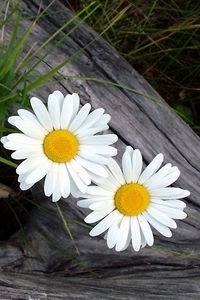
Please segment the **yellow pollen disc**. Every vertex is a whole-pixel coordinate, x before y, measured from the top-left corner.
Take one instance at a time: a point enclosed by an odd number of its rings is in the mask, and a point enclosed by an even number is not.
[[[55,130],[46,135],[43,145],[44,152],[49,159],[55,162],[60,163],[68,162],[69,161],[77,154],[78,150],[78,141],[76,137],[70,132],[66,130]]]
[[[120,187],[117,191],[114,198],[116,208],[124,215],[129,216],[135,216],[143,212],[148,206],[150,201],[150,197],[148,192],[146,188],[142,185],[135,183],[129,183],[131,184],[126,184]]]

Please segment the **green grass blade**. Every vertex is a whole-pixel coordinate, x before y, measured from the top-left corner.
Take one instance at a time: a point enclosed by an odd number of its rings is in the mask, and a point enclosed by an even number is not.
[[[106,84],[118,87],[131,92],[139,95],[154,101],[155,102],[161,104],[163,103],[160,99],[149,95],[143,92],[130,87],[125,85],[119,84],[113,81],[101,79],[101,78],[90,77],[80,76],[62,76],[57,78],[59,78],[59,80],[65,79],[63,80],[81,80],[86,81],[84,80],[92,81],[103,84]]]
[[[46,57],[55,49],[59,47],[68,36],[72,33],[93,13],[99,6],[98,4],[86,17],[85,17],[81,20],[80,20],[78,24],[77,24],[56,43],[48,50],[45,53],[41,58],[37,60],[35,64],[33,64],[31,68],[24,74],[21,76],[20,77],[13,87],[14,88],[31,73]],[[68,25],[72,23],[74,20],[78,18],[78,15],[75,15],[73,18],[68,21],[67,20]],[[44,82],[46,80],[45,78]]]
[[[16,165],[15,163],[0,156],[0,162],[9,166],[16,168],[17,167],[17,163]]]
[[[18,0],[13,8],[12,7],[11,13],[8,14],[6,18],[2,21],[0,21],[0,28],[1,30],[3,26],[8,23],[8,22],[16,12],[19,8],[19,5],[21,0]]]
[[[58,214],[61,220],[66,231],[74,246],[75,250],[79,256],[80,254],[79,250],[76,244],[72,234],[68,223],[65,217],[62,212],[62,210],[61,210],[59,205],[57,201],[56,203],[56,207],[57,207]]]
[[[68,63],[72,61],[85,50],[100,37],[106,32],[118,21],[127,10],[127,8],[126,8],[121,11],[121,12],[110,24],[109,26],[108,26],[96,37],[82,48],[76,52],[71,56],[65,60],[53,69],[45,74],[43,75],[42,75],[32,83],[27,86],[27,92],[28,92],[39,87],[40,86],[51,77],[54,75],[63,67]]]
[[[63,30],[73,22],[92,6],[93,6],[95,2],[92,2],[71,18],[71,19],[64,23],[64,25],[62,26],[54,33],[41,45],[25,60],[21,66],[22,67],[23,67],[28,64],[31,59],[36,56],[39,52],[40,51],[49,44],[52,40],[56,38],[59,33],[63,32]],[[56,44],[57,48],[61,43],[57,42]],[[68,34],[64,37],[66,38],[69,34]],[[48,54],[50,53],[49,51]],[[53,48],[54,50],[54,47]]]

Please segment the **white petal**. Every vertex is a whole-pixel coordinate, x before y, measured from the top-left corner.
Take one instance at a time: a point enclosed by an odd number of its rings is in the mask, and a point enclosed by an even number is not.
[[[18,149],[23,148],[23,145],[22,144],[18,144],[7,141],[8,142],[4,142],[4,148],[10,150],[20,150]]]
[[[101,146],[101,147],[94,145],[80,145],[79,149],[80,153],[84,153],[84,152],[92,154],[97,154],[109,156],[115,156],[117,153],[117,149],[111,146]]]
[[[159,222],[168,227],[173,228],[177,228],[176,222],[165,214],[154,207],[151,206],[151,205],[147,208],[147,212],[154,218]]]
[[[57,187],[56,187],[53,192],[52,197],[52,202],[55,202],[59,201],[62,196],[61,195],[60,189]]]
[[[77,161],[73,159],[72,161],[71,159],[71,164],[74,170],[81,179],[82,180],[84,184],[89,185],[91,184],[91,179],[88,173]]]
[[[42,145],[43,141],[41,140],[35,139],[28,136],[24,134],[20,133],[12,133],[7,136],[7,139],[12,142],[17,143],[31,145]]]
[[[118,238],[115,249],[117,251],[121,251],[125,246],[126,245],[129,233],[130,223],[130,217],[128,216],[124,216],[121,222],[119,232]]]
[[[191,194],[190,191],[181,189],[181,191],[179,195],[175,197],[177,198],[175,199],[179,199],[187,197]]]
[[[98,123],[98,121],[103,114],[104,113],[104,109],[100,108],[98,109],[96,109],[88,115],[81,127],[82,128],[80,128],[75,132],[78,134],[79,134],[88,128],[92,127],[97,121]]]
[[[108,171],[108,175],[109,175],[107,179],[109,180],[112,185],[116,187],[116,189],[120,187],[121,185],[119,182],[113,175],[110,171],[109,169]]]
[[[60,188],[60,190],[62,197],[67,198],[69,196],[70,192],[70,182],[68,173],[66,165],[64,163],[60,163],[59,165],[58,172],[58,176]]]
[[[5,137],[1,137],[1,143],[3,143],[3,144],[8,142],[8,136],[3,136]]]
[[[179,209],[183,209],[187,206],[186,205],[183,201],[179,200],[163,200],[155,198],[151,198],[151,202],[154,203],[159,204],[165,206],[173,207]]]
[[[85,193],[87,189],[87,185],[84,184],[80,177],[81,176],[78,176],[71,163],[72,162],[68,162],[66,165],[69,172],[73,180],[77,187],[80,191],[80,192]]]
[[[88,173],[91,179],[91,181],[97,185],[99,185],[99,183],[103,183],[101,182],[105,180],[106,179],[95,174],[90,172],[89,170]]]
[[[152,198],[153,197],[158,197],[164,199],[178,199],[186,197],[190,195],[190,193],[189,191],[178,188],[171,187],[167,187],[165,188],[155,189],[151,191],[149,191]]]
[[[22,120],[19,116],[12,116],[8,118],[8,122],[12,125],[15,126],[15,123]]]
[[[118,216],[114,222],[110,227],[108,230],[107,235],[107,244],[108,248],[113,248],[116,244],[119,234],[119,228],[118,226],[121,221],[123,217],[122,213],[121,215]]]
[[[141,242],[141,248],[144,248],[147,244],[146,240],[142,231],[140,227]]]
[[[26,180],[25,180],[27,184],[30,184],[35,183],[42,179],[48,172],[52,164],[52,162],[50,160],[46,159],[47,160],[43,162],[42,165],[41,165],[33,171],[27,176]]]
[[[105,231],[120,217],[120,213],[116,210],[115,210],[110,213],[89,232],[90,236],[95,236],[99,235]],[[95,214],[94,212],[91,214]]]
[[[176,209],[171,207],[161,205],[153,203],[152,202],[151,206],[164,213],[171,218],[176,219],[183,219],[187,217],[187,214],[181,210],[180,209]]]
[[[125,183],[125,180],[122,172],[121,169],[118,164],[115,160],[111,158],[109,162],[108,166],[111,172],[119,183],[122,185],[126,184]]]
[[[97,185],[105,190],[109,191],[113,193],[115,193],[117,190],[117,186],[111,182],[113,181],[110,180],[110,176],[108,179],[104,179],[102,182],[98,183],[99,184]]]
[[[161,188],[166,187],[170,185],[176,181],[179,177],[180,176],[180,172],[176,166],[176,170],[172,173],[171,173],[163,178],[162,178],[153,184],[150,185],[149,188],[151,190],[155,188]]]
[[[107,124],[110,119],[110,116],[106,114],[105,114],[96,122],[95,123],[92,127],[87,128],[83,127],[82,129],[83,124],[81,127],[80,126],[76,132],[78,138],[79,137],[90,136],[102,131],[109,129],[109,126]]]
[[[73,109],[72,120],[73,120],[75,116],[76,116],[79,109],[80,102],[79,95],[77,93],[73,93],[72,95],[73,103]]]
[[[142,173],[138,181],[139,184],[142,184],[150,178],[160,167],[163,161],[164,156],[161,153],[157,155],[145,169]]]
[[[42,149],[42,148],[41,144],[29,145],[28,143],[24,144],[13,142],[7,141],[9,142],[4,143],[4,148],[11,150],[20,150],[35,151],[39,150],[39,151],[43,152]]]
[[[52,163],[52,165],[47,174],[45,178],[44,185],[44,191],[45,195],[49,197],[50,196],[51,196],[53,192],[56,185],[58,174],[58,164],[56,163]]]
[[[25,160],[20,164],[18,166],[16,170],[17,175],[18,174],[22,174],[25,173],[29,171],[29,172],[33,169],[39,166],[45,161],[46,161],[46,157],[42,154],[36,157],[31,157]]]
[[[60,129],[60,123],[61,109],[60,100],[56,95],[55,93],[51,94],[50,94],[48,98],[48,109],[52,122],[54,129]],[[63,98],[64,100],[64,97]]]
[[[114,208],[110,208],[103,210],[99,211],[95,211],[89,214],[84,220],[86,223],[93,223],[98,221],[102,219],[106,216],[110,214],[111,211],[112,213],[113,209]],[[98,225],[100,226],[99,224],[101,224],[101,221]],[[102,230],[101,234],[103,232]],[[90,233],[91,235],[91,232]]]
[[[138,222],[138,220],[136,216],[132,216],[131,219],[131,228],[132,240],[132,244],[133,248],[135,251],[139,251],[140,250],[141,240],[140,228]]]
[[[137,150],[134,150],[132,158],[132,170],[133,168],[132,180],[133,182],[137,182],[140,176],[142,169],[142,156],[140,150],[136,149]]]
[[[100,210],[107,209],[112,207],[113,209],[115,208],[114,201],[110,200],[108,201],[99,201],[93,202],[93,203],[89,205],[89,209],[90,209],[94,211]]]
[[[18,180],[19,183],[25,182],[26,179],[30,172],[26,172],[28,173],[24,173],[19,175],[17,180]],[[30,171],[32,171],[31,169]],[[32,183],[32,185],[33,185],[33,184]]]
[[[42,152],[43,154],[42,148],[41,150],[38,146],[38,148],[29,147],[29,149],[27,146],[26,148],[18,150],[12,153],[11,156],[14,159],[19,159],[19,160],[28,158],[41,156]]]
[[[61,114],[60,121],[60,125],[62,129],[68,129],[71,121],[72,121],[73,111],[73,100],[72,95],[68,94],[65,98],[64,100],[62,109]]]
[[[26,135],[32,138],[39,139],[39,140],[43,140],[45,136],[48,132],[43,128],[39,124],[38,122],[28,121],[16,121],[15,124],[16,127]]]
[[[17,111],[19,115],[24,121],[31,120],[34,122],[36,122],[34,121],[38,122],[38,120],[36,116],[31,112],[25,109],[20,109]]]
[[[92,125],[95,127],[100,127],[98,126],[103,127],[104,127],[110,122],[111,116],[109,114],[105,114],[101,116],[100,120],[96,120],[96,122]]]
[[[156,183],[161,179],[167,175],[169,174],[170,170],[172,165],[169,163],[164,166],[157,172],[144,182],[144,186],[146,187],[150,187],[152,185]]]
[[[167,175],[165,176],[167,176],[177,171],[178,169],[178,167],[174,166],[172,166]]]
[[[74,132],[80,127],[87,117],[91,108],[91,105],[88,103],[84,105],[80,110],[71,123],[69,129],[70,131]]]
[[[84,200],[79,200],[77,203],[78,206],[82,208],[89,208],[89,206],[93,203],[93,199],[86,199]]]
[[[154,239],[152,231],[150,227],[150,226],[147,221],[143,215],[138,215],[138,220],[139,224],[144,236],[146,241],[149,246],[152,246],[154,242]]]
[[[61,108],[64,100],[64,95],[58,90],[57,90],[52,93],[56,96],[57,100],[58,101],[59,101]]]
[[[98,196],[108,196],[112,197],[114,194],[113,192],[106,190],[98,186],[89,186],[87,189],[87,193],[91,195]]]
[[[124,247],[119,251],[124,251],[125,250],[129,247],[131,240],[131,228],[129,225],[128,236],[127,234],[126,244],[125,242]]]
[[[103,165],[107,165],[109,162],[109,158],[107,158],[101,155],[88,153],[84,151],[85,152],[79,151],[78,155],[82,158],[95,163]]]
[[[114,190],[116,191],[121,185],[115,178],[108,169],[107,169],[109,176],[106,178],[100,177],[97,175],[92,174],[94,173],[90,173],[90,178],[91,176],[92,182],[93,182],[97,185],[105,189],[106,190],[112,191],[111,190],[111,185],[112,187],[113,192]],[[109,189],[108,187],[108,183],[110,187]]]
[[[30,189],[34,184],[35,183],[31,184],[27,184],[27,183],[23,181],[23,182],[20,183],[20,188],[22,191]]]
[[[129,152],[129,154],[132,160],[133,153],[134,151],[133,148],[130,146],[126,146],[126,150],[125,150],[128,154]]]
[[[78,206],[80,207],[87,208],[94,203],[101,202],[109,201],[112,199],[109,197],[92,197],[87,199],[81,200],[80,199],[77,203]]]
[[[93,183],[97,185],[102,184],[103,181],[104,183],[105,177],[100,177],[100,176],[89,171],[88,172],[92,182]],[[106,170],[107,172],[107,169]]]
[[[35,97],[34,97],[30,99],[31,105],[33,109],[35,114],[37,117],[39,121],[42,125],[47,131],[52,131],[53,129],[51,119],[49,114],[46,108],[46,107],[42,101]]]
[[[113,134],[106,134],[102,135],[97,135],[93,136],[85,137],[80,138],[80,142],[81,144],[94,145],[108,145],[112,144],[116,142],[118,138],[117,135]]]
[[[79,133],[77,133],[77,138],[79,139],[83,137],[88,137],[96,134],[97,133],[104,131],[110,128],[106,125],[104,126],[99,126],[86,129],[85,129],[82,131],[80,131],[78,130]]]
[[[60,113],[62,110],[64,99],[64,95],[59,91],[57,90],[53,92],[53,95],[56,97],[57,101],[57,102],[60,108]]]
[[[105,177],[104,178],[108,177],[108,173],[105,167],[99,165],[95,163],[89,161],[85,159],[84,159],[77,155],[74,159],[83,167],[89,171],[101,177]]]
[[[70,186],[70,191],[72,196],[77,199],[85,197],[86,194],[81,192],[80,191],[72,178],[69,172]]]
[[[132,167],[132,163],[131,158],[128,152],[126,150],[124,154],[123,153],[122,162],[122,168],[124,176],[125,179],[127,183],[133,182],[132,181],[132,171],[133,173]]]
[[[166,226],[159,222],[155,219],[146,211],[142,213],[143,215],[152,226],[160,233],[164,236],[169,238],[170,237],[172,236],[172,233],[170,229]]]

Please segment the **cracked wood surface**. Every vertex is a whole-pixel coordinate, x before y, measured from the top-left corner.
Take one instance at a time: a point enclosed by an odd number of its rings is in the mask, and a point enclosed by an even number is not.
[[[73,243],[69,239],[58,216],[55,205],[48,199],[44,197],[40,183],[33,190],[33,196],[43,209],[34,208],[31,212],[29,221],[26,227],[26,237],[20,232],[16,233],[9,241],[0,243],[0,299],[55,299],[189,299],[199,299],[200,293],[199,281],[200,235],[199,229],[200,153],[200,139],[169,107],[153,88],[104,40],[100,38],[93,43],[82,53],[59,71],[59,75],[70,76],[79,76],[111,81],[118,85],[129,87],[129,89],[89,80],[66,80],[57,75],[54,80],[33,93],[45,100],[48,94],[57,89],[65,93],[79,92],[82,103],[90,102],[93,108],[103,107],[112,117],[110,125],[110,130],[118,134],[119,138],[117,145],[120,157],[127,144],[140,149],[147,164],[157,153],[162,152],[165,156],[165,162],[171,162],[179,167],[182,174],[176,185],[191,191],[191,196],[186,200],[188,219],[178,222],[178,228],[174,231],[172,239],[167,239],[161,236],[156,236],[154,247],[142,249],[139,253],[134,253],[131,247],[126,251],[119,253],[108,249],[102,237],[92,238],[88,236],[89,229],[79,224],[86,212],[76,206],[76,199],[70,198],[59,202],[63,212],[68,221],[77,246],[81,255],[76,254]],[[46,58],[37,68],[30,81],[34,80],[39,74],[43,74],[84,46],[98,35],[85,24],[79,27],[61,46]],[[56,1],[49,10],[49,14],[40,20],[35,27],[32,34],[31,43],[44,41],[72,16],[72,12]],[[38,1],[22,0],[24,20],[22,24],[22,31],[30,24],[29,16],[35,16],[38,10]],[[43,0],[43,8],[51,1]],[[8,25],[5,32],[9,35],[10,29]],[[130,89],[138,90],[139,94],[133,93]],[[43,54],[42,50],[39,56]]]

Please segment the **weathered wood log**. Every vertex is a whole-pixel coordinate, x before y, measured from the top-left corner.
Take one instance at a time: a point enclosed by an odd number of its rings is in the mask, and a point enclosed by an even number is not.
[[[175,267],[173,271],[161,268],[155,272],[150,268],[144,272],[144,268],[140,266],[134,274],[131,270],[129,274],[99,279],[82,277],[62,277],[54,274],[48,275],[43,275],[39,274],[33,275],[29,274],[9,273],[5,273],[1,274],[0,283],[0,291],[1,299],[21,299],[38,300],[81,299],[93,299],[102,300],[107,299],[111,300],[140,299],[147,299],[151,300],[156,299],[176,299],[178,300],[199,299],[199,294],[200,290],[199,285],[199,275],[198,270],[194,269],[182,270]]]
[[[112,115],[111,130],[119,135],[117,146],[119,150],[119,157],[127,144],[141,150],[146,162],[150,161],[157,153],[162,152],[165,156],[165,162],[171,162],[179,167],[181,171],[181,177],[176,184],[191,191],[191,195],[187,202],[187,208],[188,218],[180,222],[171,239],[158,236],[155,245],[151,248],[146,248],[135,254],[131,248],[121,253],[108,249],[103,238],[92,238],[88,236],[89,229],[78,223],[83,219],[85,212],[76,206],[76,200],[72,198],[59,201],[64,215],[68,221],[80,255],[76,253],[73,243],[68,237],[58,215],[55,204],[45,197],[38,184],[33,190],[34,199],[42,208],[35,208],[29,213],[30,217],[25,230],[25,237],[22,231],[12,236],[9,241],[0,243],[0,299],[75,299],[79,297],[83,299],[147,299],[198,299],[200,295],[199,279],[200,253],[199,209],[200,179],[200,139],[184,121],[180,119],[149,84],[103,39],[99,38],[77,57],[59,71],[59,75],[70,76],[80,76],[112,81],[115,85],[88,80],[63,80],[60,76],[56,76],[54,82],[46,85],[33,93],[45,100],[48,94],[57,88],[65,94],[69,92],[78,92],[83,103],[90,102],[93,108],[104,107],[108,113]],[[98,35],[84,23],[74,33],[70,35],[62,45],[46,58],[37,68],[34,77],[44,73],[93,40]],[[37,23],[32,34],[32,41],[42,42],[54,32],[68,19],[74,14],[60,3],[56,1],[49,9],[49,13]],[[40,4],[37,0],[22,0],[24,20],[21,27],[22,31],[30,24],[30,20],[25,16],[36,15]],[[49,4],[49,0],[43,0],[43,7]],[[5,32],[9,35],[10,29],[8,25]],[[131,89],[139,92],[134,93]]]

